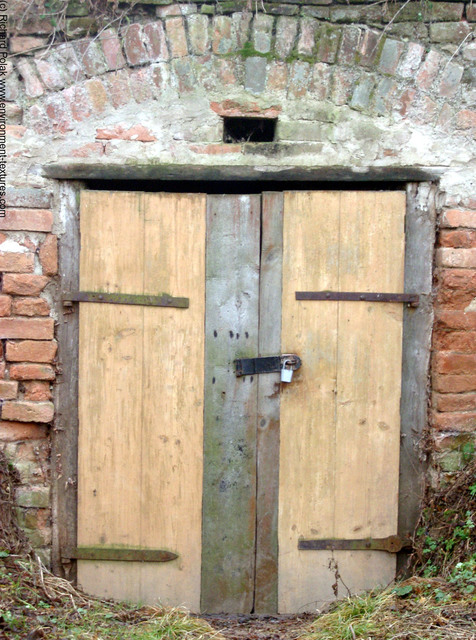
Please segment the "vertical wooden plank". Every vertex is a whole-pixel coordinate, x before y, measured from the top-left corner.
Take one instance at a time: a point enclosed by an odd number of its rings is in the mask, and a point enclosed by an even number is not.
[[[280,534],[279,611],[287,612],[318,607],[335,597],[336,571],[351,590],[360,590],[389,580],[394,576],[395,558],[381,552],[297,552],[297,538],[353,538],[389,535],[396,532],[398,477],[399,406],[401,354],[401,305],[315,302],[309,316],[305,316],[309,302],[292,306],[294,290],[403,291],[403,225],[405,204],[403,193],[341,193],[326,205],[322,200],[325,194],[310,194],[313,205],[306,207],[285,196],[283,290],[283,346],[302,354],[303,366],[298,378],[305,381],[306,393],[293,384],[286,388],[281,401]],[[322,344],[331,349],[330,357],[318,352],[315,365],[308,369],[305,363],[314,364],[313,352]],[[306,270],[313,275],[315,263],[328,274],[306,279]],[[325,397],[319,390],[319,382],[326,385],[330,380],[333,387]],[[322,208],[330,217],[324,223],[315,216]],[[328,225],[332,225],[331,238],[324,236]],[[319,265],[321,255],[334,256]],[[297,500],[299,507],[288,507]],[[318,388],[307,389],[312,384]]]
[[[145,222],[144,253],[146,257],[144,268],[144,293],[153,294],[161,291],[190,299],[190,307],[186,309],[144,308],[144,364],[141,496],[141,545],[147,548],[168,549],[180,555],[176,561],[161,564],[147,563],[142,564],[141,602],[160,601],[168,606],[181,604],[198,613],[200,604],[202,486],[205,281],[205,245],[206,199],[203,194],[143,194]]]
[[[60,217],[64,223],[64,233],[60,236],[59,253],[59,269],[62,291],[58,291],[57,310],[59,320],[57,328],[58,352],[58,369],[55,396],[56,415],[52,438],[51,464],[52,468],[52,501],[53,513],[52,568],[56,575],[72,579],[76,578],[76,564],[68,561],[70,551],[77,545],[77,465],[78,409],[78,360],[79,338],[79,315],[76,309],[62,307],[61,292],[78,290],[79,282],[79,203],[80,183],[70,183],[62,182],[60,186]]]
[[[256,377],[235,378],[233,360],[242,357],[256,357],[258,348],[260,196],[221,196],[209,196],[207,210],[207,289],[206,302],[204,468],[202,558],[202,611],[244,613],[252,611],[253,602],[256,502],[256,431],[257,385]]]
[[[405,307],[403,319],[403,352],[402,361],[401,442],[398,534],[405,537],[413,532],[418,519],[421,501],[423,494],[425,465],[421,459],[420,450],[421,437],[427,423],[427,406],[428,395],[427,386],[429,366],[433,317],[432,285],[433,267],[433,252],[435,244],[435,223],[436,213],[435,198],[437,186],[426,183],[415,183],[407,185],[406,240],[405,251],[405,291],[419,293],[421,302],[417,308]],[[407,569],[404,554],[399,557],[399,568]]]
[[[122,305],[81,304],[80,363],[80,464],[79,545],[170,549],[180,557],[171,563],[79,562],[80,581],[87,591],[105,596],[152,603],[159,601],[198,610],[200,589],[203,398],[205,275],[205,199],[203,195],[96,193],[85,197],[82,209],[81,285],[83,289],[142,294],[169,293],[190,298],[190,309],[151,308]]]
[[[279,458],[279,418],[280,396],[280,373],[258,376],[257,460],[257,506],[256,529],[256,572],[254,613],[277,613],[278,581],[278,539],[277,534],[278,522],[279,466],[275,463]],[[259,356],[276,355],[281,354],[281,327],[283,200],[283,193],[263,193],[262,198],[261,260],[260,273],[259,336]]]
[[[140,546],[140,474],[142,411],[143,308],[83,303],[80,307],[79,420],[78,509],[78,546],[118,545]],[[104,192],[83,192],[81,198],[81,227],[80,288],[84,290],[129,293],[143,293],[143,259],[144,227],[140,207],[140,194]],[[136,563],[113,563],[78,561],[78,581],[88,592],[114,597],[139,598],[140,573]],[[121,575],[127,588],[126,592],[119,590]],[[115,579],[111,580],[110,572],[115,572]]]
[[[284,194],[283,252],[282,343],[282,351],[296,353],[303,358],[302,368],[294,374],[292,383],[283,387],[281,397],[279,495],[279,612],[286,613],[315,609],[316,601],[333,598],[330,584],[322,582],[322,572],[327,570],[328,558],[326,552],[298,552],[297,545],[299,537],[333,537],[333,500],[335,488],[335,409],[337,341],[337,302],[295,302],[295,290],[336,290],[338,286],[339,232],[339,192],[296,192]]]
[[[403,304],[340,302],[338,314],[338,369],[336,420],[336,445],[335,534],[337,538],[385,537],[397,533],[400,423],[401,357]],[[339,288],[343,291],[403,292],[405,193],[401,192],[343,192],[341,197],[340,220]],[[396,556],[383,552],[364,553],[337,552],[335,556],[343,582],[352,592],[368,586],[388,584],[395,576]],[[341,583],[339,595],[346,595],[345,588]]]

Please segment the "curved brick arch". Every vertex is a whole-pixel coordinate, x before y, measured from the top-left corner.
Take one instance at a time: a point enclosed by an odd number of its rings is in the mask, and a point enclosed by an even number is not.
[[[426,52],[423,44],[387,37],[385,32],[363,26],[334,25],[308,17],[274,16],[244,12],[210,18],[205,15],[174,16],[144,24],[131,24],[118,35],[114,29],[107,29],[97,37],[59,45],[46,55],[17,61],[17,69],[23,80],[25,94],[30,103],[26,123],[39,133],[58,132],[64,134],[85,120],[102,118],[105,112],[117,110],[128,104],[160,100],[165,90],[173,88],[179,97],[195,92],[213,96],[216,90],[247,94],[256,101],[314,99],[339,107],[344,105],[372,117],[388,117],[395,121],[405,119],[464,134],[472,134],[476,116],[466,107],[461,88],[464,66],[433,48]]]

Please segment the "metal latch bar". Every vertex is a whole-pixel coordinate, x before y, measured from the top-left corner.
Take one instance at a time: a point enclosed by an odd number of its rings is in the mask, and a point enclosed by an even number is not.
[[[326,550],[330,551],[339,550],[347,550],[351,551],[360,550],[373,550],[386,551],[390,553],[396,553],[400,551],[404,548],[408,548],[412,546],[410,538],[403,539],[396,535],[383,538],[347,539],[302,539],[298,541],[298,550]]]
[[[287,366],[294,371],[301,367],[301,360],[296,354],[284,354],[280,356],[274,356],[238,359],[234,360],[235,368],[235,373],[237,377],[248,375],[253,375],[257,374],[278,372],[282,370],[284,361],[286,361]]]
[[[62,299],[65,306],[70,306],[74,302],[84,302],[150,306],[185,308],[189,308],[189,298],[179,297],[174,297],[168,294],[164,293],[157,295],[148,295],[132,294],[79,291],[73,291],[63,295]]]
[[[64,555],[69,559],[87,560],[108,561],[156,562],[166,562],[174,560],[180,556],[172,552],[164,550],[150,549],[115,548],[91,547],[79,547]]]
[[[391,302],[401,302],[406,303],[413,307],[419,305],[419,295],[408,293],[387,293],[365,292],[347,292],[325,291],[295,291],[295,300],[322,300],[345,301]]]

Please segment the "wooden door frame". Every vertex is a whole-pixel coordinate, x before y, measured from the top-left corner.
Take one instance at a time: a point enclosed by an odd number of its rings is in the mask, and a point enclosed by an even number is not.
[[[154,167],[156,180],[193,178],[207,192],[206,180],[259,180],[264,191],[277,188],[266,183],[271,180],[280,180],[280,190],[286,191],[286,181],[304,181],[301,190],[313,190],[313,182],[331,181],[342,180],[341,189],[352,189],[367,181],[380,181],[382,185],[405,186],[407,195],[405,263],[405,291],[419,293],[421,302],[417,308],[404,308],[401,413],[401,441],[398,533],[403,536],[413,532],[418,516],[424,485],[425,465],[421,457],[420,443],[427,424],[427,402],[429,391],[429,370],[431,337],[433,321],[432,289],[433,259],[436,225],[437,176],[434,171],[414,168],[380,168],[359,174],[344,170],[298,168],[281,171],[277,167],[261,176],[254,167],[202,168],[178,166],[175,172]],[[146,179],[151,175],[137,167],[125,175],[116,167],[79,165],[51,165],[44,170],[44,175],[58,180],[59,213],[64,231],[60,237],[59,256],[60,289],[56,298],[58,354],[58,376],[55,391],[56,418],[52,434],[52,503],[53,525],[52,564],[54,573],[75,580],[75,562],[69,559],[69,551],[76,546],[77,474],[79,317],[76,309],[63,306],[61,297],[64,292],[79,289],[79,193],[87,187],[83,179],[102,179],[107,190],[107,181],[127,177],[134,191],[134,179]],[[400,554],[399,567],[404,567],[406,555]]]

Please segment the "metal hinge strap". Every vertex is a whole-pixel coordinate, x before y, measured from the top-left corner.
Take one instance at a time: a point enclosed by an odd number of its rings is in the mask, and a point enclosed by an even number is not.
[[[189,308],[189,298],[179,297],[174,297],[168,294],[164,293],[157,295],[147,295],[114,293],[92,292],[86,291],[75,291],[66,293],[62,296],[63,304],[70,307],[73,302],[80,302],[101,303],[166,307],[185,308]]]
[[[344,301],[390,302],[397,302],[406,303],[413,307],[419,305],[419,295],[406,293],[386,293],[364,292],[347,292],[325,291],[296,291],[295,296],[296,300],[321,300]]]
[[[82,560],[113,561],[152,562],[167,562],[177,559],[178,555],[170,551],[153,549],[110,548],[96,547],[78,547],[63,555],[63,558]]]
[[[409,548],[413,545],[410,538],[403,539],[396,535],[383,538],[349,539],[302,539],[298,541],[298,550],[326,550],[330,551],[345,550],[353,551],[360,550],[373,550],[386,551],[390,553],[396,553],[400,551],[404,548]]]

